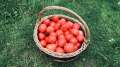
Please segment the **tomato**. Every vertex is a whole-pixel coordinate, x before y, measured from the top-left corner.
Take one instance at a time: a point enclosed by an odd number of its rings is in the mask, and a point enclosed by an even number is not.
[[[51,22],[50,25],[52,27],[54,27],[56,25],[55,22]]]
[[[70,28],[72,28],[73,24],[71,21],[68,21],[67,24],[69,27]]]
[[[45,40],[41,40],[40,42],[43,47],[47,46],[46,45],[46,41]]]
[[[63,34],[63,31],[62,30],[58,30],[57,32],[56,30],[56,33],[58,36]]]
[[[73,35],[70,33],[66,35],[65,36],[66,40],[68,41],[72,40],[70,39],[73,38]]]
[[[39,33],[38,36],[40,40],[43,40],[45,37],[44,33]]]
[[[62,28],[62,32],[63,30],[64,32],[68,30],[69,28],[70,27],[66,24],[64,24],[63,26],[62,24],[61,30]]]
[[[55,43],[57,39],[56,40],[56,36],[51,36],[50,34],[48,42],[51,43]]]
[[[50,25],[50,20],[49,19],[45,19],[44,21],[43,19],[43,24],[46,24],[47,26]]]
[[[79,33],[79,30],[77,29],[71,29],[72,35],[73,33],[76,37]]]
[[[46,44],[47,43],[49,43],[49,37],[45,37]]]
[[[71,43],[76,44],[77,43],[77,39],[74,37],[73,36],[70,40]]]
[[[55,36],[56,38],[57,34],[55,32],[51,32],[50,35],[51,36]]]
[[[57,47],[56,44],[48,44],[46,47],[48,50],[55,51],[56,47]]]
[[[84,41],[84,36],[82,35],[78,35],[77,38],[80,43]]]
[[[45,32],[47,27],[45,24],[40,24],[39,27],[38,31],[39,29],[39,32]]]
[[[78,50],[78,47],[76,46],[74,46],[74,51]]]
[[[68,53],[70,53],[74,51],[74,45],[71,43],[67,43],[64,47],[64,51]]]
[[[60,53],[64,53],[64,49],[60,47],[57,47],[56,50],[56,52]]]
[[[57,23],[54,27],[55,32],[56,31],[59,30],[60,26],[60,23]]]
[[[80,48],[82,44],[81,43],[77,43],[76,45],[79,49]]]
[[[59,17],[57,16],[53,16],[52,19],[52,21],[57,22],[59,21]]]
[[[61,23],[59,24],[64,25],[66,22],[67,21],[63,18],[59,20],[58,23]]]
[[[84,36],[84,35],[83,31],[80,30],[78,35]]]
[[[66,40],[64,39],[60,39],[57,41],[57,45],[60,47],[62,47],[66,44]]]
[[[80,29],[80,24],[76,23],[74,23],[73,26],[74,29]]]
[[[54,28],[50,26],[47,28],[47,32],[50,33],[54,31]]]

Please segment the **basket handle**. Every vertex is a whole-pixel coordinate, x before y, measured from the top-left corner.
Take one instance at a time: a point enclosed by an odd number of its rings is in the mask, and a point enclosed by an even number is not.
[[[40,11],[39,15],[42,17],[46,11],[51,10],[61,10],[66,12],[76,17],[85,27],[86,25],[86,30],[88,30],[84,32],[88,33],[87,37],[88,41],[89,40],[91,39],[89,39],[88,38],[90,38],[90,35],[88,34],[90,34],[88,26],[85,22],[78,14],[71,10],[67,8],[59,6],[48,6],[44,8],[42,8],[44,9]],[[81,22],[81,21],[82,21],[83,22]]]

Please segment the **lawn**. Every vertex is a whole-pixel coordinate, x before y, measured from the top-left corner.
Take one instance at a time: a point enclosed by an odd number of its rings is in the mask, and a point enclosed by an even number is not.
[[[120,0],[0,0],[0,67],[120,67]],[[77,59],[71,62],[66,63],[62,63],[54,62],[51,60],[47,58],[47,56],[41,53],[40,52],[33,39],[33,32],[34,28],[38,15],[39,11],[46,6],[50,6],[48,5],[57,5],[66,7],[74,11],[84,19],[87,23],[90,29],[91,35],[91,39],[90,44],[87,50],[86,50],[82,53],[81,53]]]

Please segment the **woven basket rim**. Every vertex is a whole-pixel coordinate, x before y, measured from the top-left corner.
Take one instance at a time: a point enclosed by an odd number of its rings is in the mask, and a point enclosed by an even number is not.
[[[43,52],[51,56],[58,58],[68,58],[76,56],[86,49],[88,45],[88,42],[91,40],[87,40],[86,38],[87,42],[85,40],[83,43],[81,47],[79,47],[81,48],[76,51],[71,53],[64,53],[64,54],[51,51],[41,46],[41,44],[39,40],[38,39],[37,33],[38,27],[44,19],[49,18],[51,18],[53,16],[57,15],[57,16],[66,18],[70,20],[71,21],[79,23],[81,26],[86,27],[82,25],[84,24],[80,23],[81,22],[76,19],[65,15],[59,14],[53,14],[51,15],[45,16],[41,18],[38,18],[35,26],[34,31],[33,37],[35,42],[36,42],[36,44],[42,52]],[[85,33],[86,35],[85,36],[90,33]],[[85,31],[85,30],[86,29],[82,30]]]

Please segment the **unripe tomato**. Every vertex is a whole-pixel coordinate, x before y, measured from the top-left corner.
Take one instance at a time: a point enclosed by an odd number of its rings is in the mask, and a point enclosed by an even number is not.
[[[56,47],[57,47],[56,44],[48,44],[46,47],[48,50],[55,51]]]
[[[39,33],[38,36],[40,40],[43,40],[45,37],[46,36],[42,33]]]
[[[45,19],[44,21],[43,19],[43,24],[46,24],[48,27],[50,24],[50,20],[49,19]]]
[[[53,16],[52,21],[57,22],[59,21],[59,17],[57,16]]]
[[[56,50],[56,52],[60,53],[64,53],[64,49],[60,47],[57,47]]]
[[[64,47],[64,51],[68,53],[74,52],[74,45],[71,43],[67,43]]]
[[[40,33],[41,32],[45,32],[47,27],[45,24],[40,24],[38,29]]]

